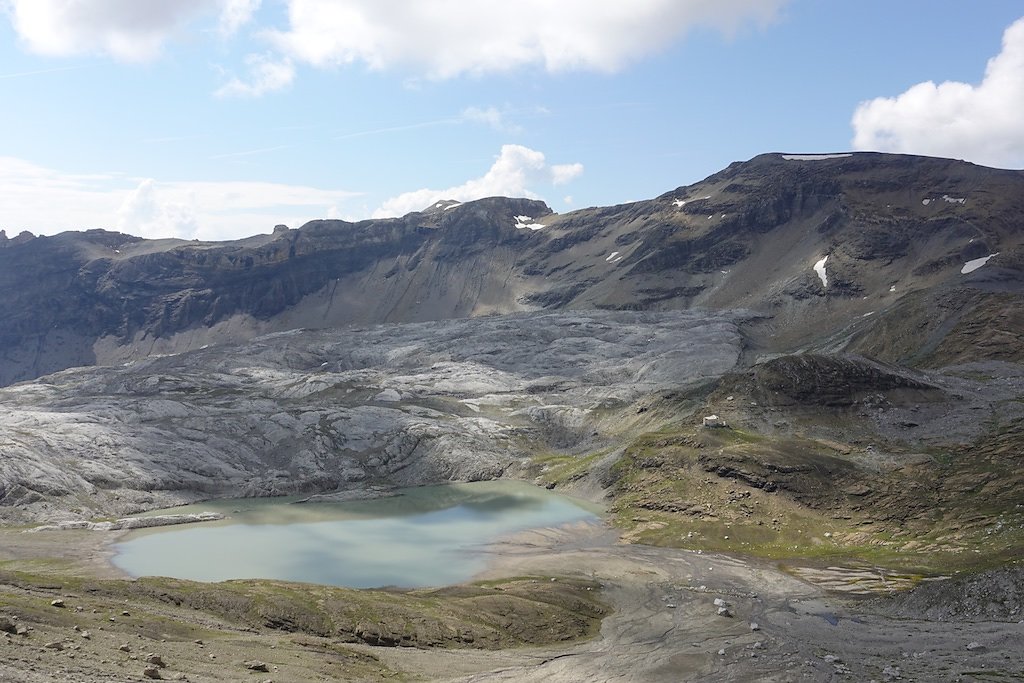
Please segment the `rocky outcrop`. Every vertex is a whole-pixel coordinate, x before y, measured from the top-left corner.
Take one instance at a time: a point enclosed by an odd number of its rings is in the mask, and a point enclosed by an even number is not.
[[[44,531],[59,531],[83,529],[97,531],[107,531],[150,528],[175,525],[215,521],[225,519],[223,514],[211,512],[187,514],[154,515],[145,517],[124,518],[111,521],[99,522],[94,522],[83,520],[66,521],[51,525],[40,526],[27,529],[25,533],[34,533]]]
[[[835,407],[852,406],[867,399],[915,403],[944,400],[943,390],[908,371],[894,366],[888,366],[862,358],[830,356],[815,354],[798,354],[773,359],[755,366],[750,372],[748,392],[762,405],[795,405],[815,407]]]

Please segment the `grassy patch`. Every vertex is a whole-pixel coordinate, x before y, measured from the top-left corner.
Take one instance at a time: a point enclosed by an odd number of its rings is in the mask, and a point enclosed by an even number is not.
[[[652,432],[635,439],[612,469],[616,478],[611,518],[630,542],[807,562],[863,563],[915,573],[931,574],[982,569],[1011,559],[1024,548],[1024,512],[1013,507],[1019,475],[1000,458],[938,452],[931,464],[887,471],[863,470],[836,449],[835,443],[797,437],[772,437],[736,429],[693,429]]]

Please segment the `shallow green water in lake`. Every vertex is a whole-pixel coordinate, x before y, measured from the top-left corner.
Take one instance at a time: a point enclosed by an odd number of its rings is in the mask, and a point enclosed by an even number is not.
[[[169,511],[176,513],[210,510],[229,515],[224,521],[136,530],[115,546],[114,564],[134,576],[155,575],[207,581],[243,578],[267,578],[355,587],[401,586],[406,587],[445,585],[465,580],[486,568],[485,546],[504,536],[523,530],[597,519],[595,507],[522,482],[497,481],[403,489],[399,496],[362,501],[296,504],[293,499],[247,499],[212,501]]]

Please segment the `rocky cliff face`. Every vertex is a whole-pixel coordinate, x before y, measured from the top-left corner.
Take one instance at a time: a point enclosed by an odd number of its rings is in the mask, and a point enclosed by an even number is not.
[[[894,361],[939,364],[962,357],[965,344],[1004,359],[1019,359],[1019,343],[1008,353],[1001,338],[1019,339],[1024,223],[1024,175],[940,159],[861,153],[835,156],[764,155],[648,201],[557,215],[537,201],[495,198],[462,204],[444,203],[399,219],[360,222],[314,221],[302,227],[227,243],[153,241],[102,231],[0,240],[0,319],[0,385],[74,366],[119,363],[158,353],[174,353],[298,327],[321,328],[384,322],[412,322],[544,309],[751,309],[768,316],[749,333],[766,350],[845,348]]]

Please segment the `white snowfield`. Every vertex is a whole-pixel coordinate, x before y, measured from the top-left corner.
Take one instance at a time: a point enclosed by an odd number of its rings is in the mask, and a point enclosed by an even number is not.
[[[710,195],[701,197],[689,200],[685,200],[677,199],[672,201],[672,203],[675,207],[680,208],[684,206],[689,202],[703,201],[711,199]]]
[[[617,251],[613,251],[605,258],[606,262],[612,262],[615,258],[621,252]]]
[[[987,256],[971,260],[965,263],[961,270],[961,274],[968,274],[978,269],[987,264],[988,261],[999,254],[998,252]]]
[[[841,153],[837,154],[785,154],[781,157],[786,160],[803,161],[813,161],[833,159],[846,158],[852,157],[853,153]]]
[[[516,222],[514,227],[517,229],[529,229],[534,231],[539,230],[545,227],[544,224],[536,223],[532,217],[526,216],[515,216]]]
[[[941,200],[952,204],[959,204],[963,205],[967,202],[965,197],[953,197],[949,195],[942,195],[940,199],[928,198],[922,199],[922,204],[926,206],[930,205],[933,201],[937,201]]]
[[[825,265],[828,259],[828,254],[814,264],[813,269],[816,272],[822,283],[823,287],[828,287],[828,282]]]

